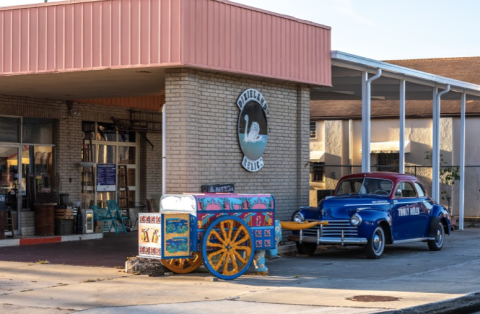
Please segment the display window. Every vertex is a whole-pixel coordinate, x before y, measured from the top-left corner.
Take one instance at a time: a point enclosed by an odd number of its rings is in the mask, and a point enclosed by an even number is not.
[[[10,209],[14,218],[14,229],[18,228],[18,211],[31,209],[36,199],[45,195],[52,195],[56,186],[54,156],[55,150],[53,130],[56,122],[52,119],[0,116],[0,209]]]
[[[122,209],[126,209],[134,207],[139,198],[139,167],[138,162],[139,160],[138,137],[135,132],[122,132],[117,130],[114,124],[84,121],[82,125],[83,132],[82,155],[82,161],[89,166],[82,168],[82,206],[88,207],[95,205],[100,208],[107,208],[107,200],[116,200]]]

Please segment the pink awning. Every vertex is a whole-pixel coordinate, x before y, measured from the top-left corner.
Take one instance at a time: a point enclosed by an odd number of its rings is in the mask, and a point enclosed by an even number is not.
[[[168,67],[186,66],[234,73],[238,73],[318,85],[331,85],[330,28],[325,26],[222,0],[77,0],[73,2],[59,2],[2,8],[0,15],[0,76],[97,70],[124,68]]]

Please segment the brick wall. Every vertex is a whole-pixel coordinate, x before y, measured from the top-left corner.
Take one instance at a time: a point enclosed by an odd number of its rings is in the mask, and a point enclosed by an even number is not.
[[[185,69],[168,69],[166,73],[167,183],[167,193],[200,192],[202,184],[225,183],[235,183],[236,193],[271,193],[276,198],[277,218],[290,219],[292,212],[302,205],[308,205],[309,189],[309,100],[309,87],[285,83]],[[266,166],[256,173],[246,171],[241,165],[243,155],[238,142],[237,130],[239,111],[236,101],[241,92],[248,88],[254,88],[260,91],[268,103],[267,117],[269,125],[269,135],[267,147],[263,157]]]
[[[80,165],[82,149],[82,121],[88,121],[112,123],[111,117],[120,118],[130,118],[129,109],[119,107],[74,103],[73,108],[79,114],[74,116],[70,115],[67,106],[64,101],[31,98],[27,97],[0,95],[0,115],[7,115],[40,118],[56,119],[55,138],[56,144],[55,148],[56,170],[60,179],[58,183],[59,192],[69,194],[70,201],[81,200],[81,169]],[[139,185],[141,188],[140,201],[146,203],[144,199],[156,191],[161,191],[161,134],[147,134],[148,139],[154,144],[154,151],[144,139],[140,143],[140,151],[145,153],[145,157],[140,152],[141,166],[136,170],[141,172]]]

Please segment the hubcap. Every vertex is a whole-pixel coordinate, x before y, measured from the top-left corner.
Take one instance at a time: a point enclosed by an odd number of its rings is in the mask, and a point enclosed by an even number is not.
[[[437,245],[442,243],[443,241],[443,237],[440,227],[437,230],[436,241]]]
[[[382,245],[382,242],[380,237],[377,232],[376,234],[375,232],[373,240],[373,245],[376,252],[378,252],[380,249]]]

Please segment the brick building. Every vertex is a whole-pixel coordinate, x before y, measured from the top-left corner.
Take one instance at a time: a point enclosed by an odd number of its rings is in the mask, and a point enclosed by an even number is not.
[[[31,213],[32,194],[48,193],[69,194],[70,200],[103,206],[106,200],[127,198],[128,206],[158,198],[163,189],[166,193],[200,192],[203,184],[234,183],[237,193],[272,193],[276,199],[278,218],[287,219],[298,206],[308,203],[309,122],[310,86],[330,86],[330,28],[320,25],[222,0],[85,0],[0,8],[1,59],[0,68],[0,144],[1,194],[14,214],[17,233],[31,234]],[[254,89],[265,98],[268,140],[260,168],[250,172],[242,162],[245,158],[239,143],[240,130],[238,98],[246,89]],[[97,170],[104,164],[115,166],[115,181],[100,184]],[[166,149],[166,171],[162,174],[162,144]],[[120,183],[126,170],[128,182]],[[162,126],[162,109],[167,117]]]

